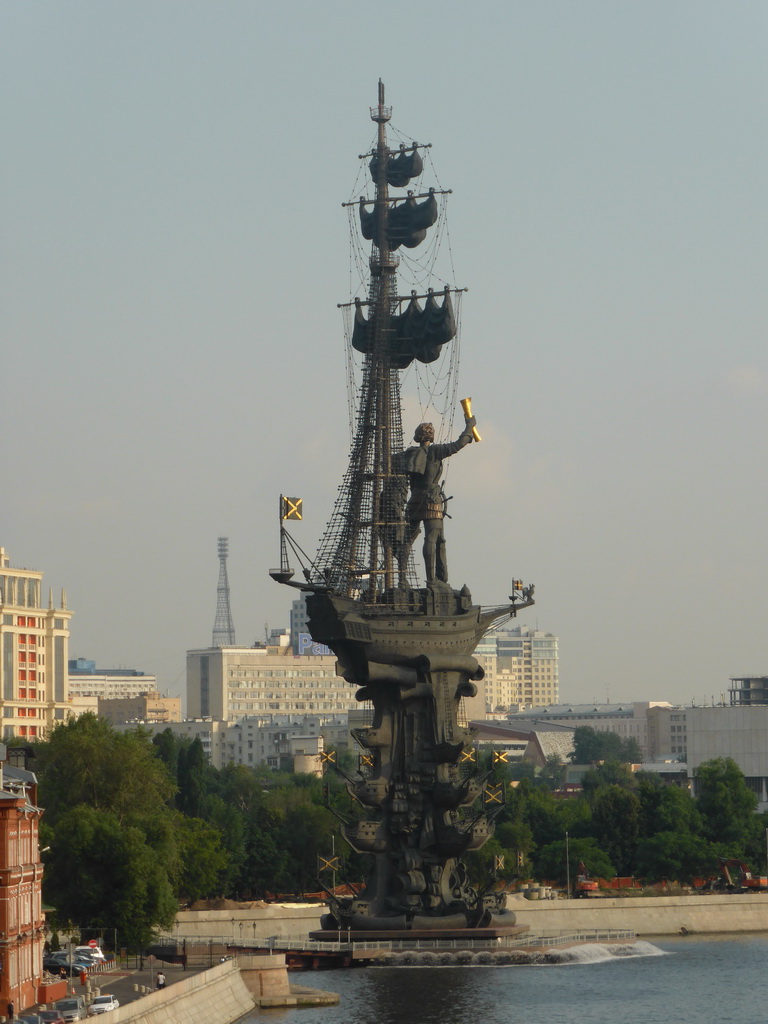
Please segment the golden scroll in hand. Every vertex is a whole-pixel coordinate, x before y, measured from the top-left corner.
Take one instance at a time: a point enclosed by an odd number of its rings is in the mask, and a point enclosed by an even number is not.
[[[465,398],[460,401],[466,421],[472,418],[471,404],[471,398]],[[472,434],[474,441],[478,442],[482,440],[482,439],[475,425],[472,428]]]

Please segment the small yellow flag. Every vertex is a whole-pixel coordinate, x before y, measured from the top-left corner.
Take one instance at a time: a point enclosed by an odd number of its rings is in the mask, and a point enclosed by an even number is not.
[[[282,501],[282,509],[281,518],[284,520],[303,520],[303,502],[301,498],[283,496]]]

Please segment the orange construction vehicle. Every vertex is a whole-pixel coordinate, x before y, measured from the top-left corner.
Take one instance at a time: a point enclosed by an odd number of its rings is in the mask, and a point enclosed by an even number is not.
[[[719,858],[719,861],[725,888],[732,892],[768,892],[768,877],[764,876],[754,875],[745,863],[734,858],[728,859]]]
[[[576,879],[573,888],[573,895],[577,898],[585,898],[596,895],[598,890],[598,882],[591,879],[588,871],[584,862],[580,861],[578,865]]]

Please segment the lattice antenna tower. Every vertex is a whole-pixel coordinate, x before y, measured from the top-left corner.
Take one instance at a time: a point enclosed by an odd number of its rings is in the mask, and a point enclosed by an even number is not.
[[[220,565],[217,593],[217,605],[212,637],[212,647],[236,646],[235,631],[231,613],[229,585],[227,572],[228,538],[224,537],[218,537],[218,553]]]

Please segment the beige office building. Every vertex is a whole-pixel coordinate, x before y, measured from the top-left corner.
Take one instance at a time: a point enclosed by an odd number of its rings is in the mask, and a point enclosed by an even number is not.
[[[478,712],[480,705],[484,703],[484,713],[491,716],[517,711],[524,707],[555,703],[559,700],[559,638],[553,634],[520,625],[491,631],[482,638],[474,652],[485,673],[484,679],[478,684],[478,697],[473,700],[470,717],[482,717]]]
[[[32,740],[44,737],[57,721],[63,721],[69,712],[67,667],[68,662],[69,624],[72,613],[66,608],[66,593],[62,591],[60,604],[56,607],[50,592],[46,608],[42,604],[42,572],[26,568],[13,568],[4,548],[0,547],[0,712],[2,716],[2,740],[19,737]]]
[[[294,655],[289,647],[218,647],[187,651],[187,718],[209,718],[232,722],[262,713],[312,714],[345,712],[357,705],[354,695],[357,688],[336,675],[336,660],[334,655]]]
[[[152,723],[167,724],[181,721],[181,699],[177,697],[163,697],[157,690],[132,697],[122,698],[98,698],[98,715],[114,725],[126,723]]]

